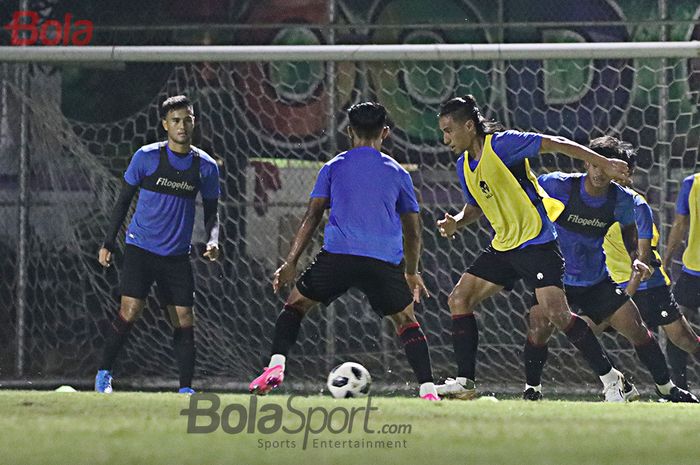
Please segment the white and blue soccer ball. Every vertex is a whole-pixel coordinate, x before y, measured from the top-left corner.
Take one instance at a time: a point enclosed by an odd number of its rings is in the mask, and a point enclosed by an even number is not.
[[[371,384],[371,377],[367,369],[359,363],[353,362],[345,362],[332,369],[328,376],[327,385],[329,392],[336,398],[344,398],[361,397],[366,396],[369,392]]]

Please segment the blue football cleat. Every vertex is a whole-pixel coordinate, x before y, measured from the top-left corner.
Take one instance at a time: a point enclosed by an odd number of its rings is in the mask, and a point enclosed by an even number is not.
[[[112,384],[113,379],[110,370],[98,370],[95,380],[95,391],[101,393],[113,393]]]
[[[195,390],[190,387],[183,387],[179,389],[178,393],[190,395],[195,394]]]

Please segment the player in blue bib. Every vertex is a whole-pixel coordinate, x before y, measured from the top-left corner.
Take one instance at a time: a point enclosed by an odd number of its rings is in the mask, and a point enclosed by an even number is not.
[[[167,133],[167,141],[144,146],[135,153],[124,175],[124,184],[112,213],[109,226],[98,259],[103,267],[111,266],[117,234],[126,216],[134,195],[140,190],[135,212],[126,232],[126,247],[121,278],[121,303],[118,316],[111,326],[96,379],[95,391],[106,393],[112,392],[112,366],[134,323],[143,309],[153,283],[157,282],[159,302],[166,307],[173,326],[173,343],[180,376],[180,393],[191,394],[195,360],[194,323],[193,309],[194,297],[194,279],[189,257],[195,216],[195,200],[198,193],[202,196],[207,245],[204,257],[215,261],[219,255],[218,237],[219,223],[218,217],[219,177],[217,164],[207,153],[191,145],[195,121],[192,104],[186,96],[169,97],[161,106],[162,124]]]
[[[694,395],[673,385],[665,358],[655,338],[644,324],[636,306],[628,294],[613,281],[606,266],[603,242],[610,227],[618,222],[621,226],[623,240],[632,260],[632,269],[644,279],[649,277],[651,269],[636,257],[637,251],[634,193],[617,183],[595,166],[586,163],[586,175],[556,172],[540,176],[538,180],[542,188],[552,197],[562,202],[565,206],[555,223],[565,261],[564,283],[567,300],[572,308],[598,325],[608,324],[617,330],[633,344],[637,355],[652,375],[659,396],[673,402],[698,402]],[[530,311],[528,337],[524,353],[527,382],[524,399],[537,400],[541,398],[541,375],[547,352],[547,341],[555,329],[544,317],[543,313],[536,304]],[[602,156],[631,162],[627,145],[612,137],[602,137],[591,141],[590,148]],[[638,397],[638,391],[629,383],[622,392],[628,401]]]
[[[451,238],[458,229],[476,221],[484,214],[494,231],[493,240],[462,276],[449,296],[448,302],[452,318],[452,339],[458,375],[438,387],[438,394],[464,399],[476,397],[475,377],[478,342],[478,329],[474,311],[481,302],[504,289],[511,289],[517,280],[523,279],[535,292],[544,306],[547,320],[557,327],[581,353],[603,383],[606,401],[623,402],[621,391],[625,377],[613,367],[597,339],[585,321],[570,311],[563,288],[563,259],[556,241],[556,231],[546,212],[561,209],[561,203],[552,201],[539,186],[529,167],[528,158],[537,157],[542,153],[556,152],[595,164],[611,177],[627,177],[627,167],[625,161],[608,159],[566,138],[505,130],[499,125],[484,119],[472,95],[450,99],[440,108],[439,123],[444,142],[458,157],[458,175],[467,200],[462,211],[454,215],[446,213],[444,219],[438,221],[438,230],[443,237]]]
[[[374,101],[354,104],[348,111],[349,128],[348,132],[353,148],[337,155],[320,169],[306,213],[294,238],[287,258],[274,275],[273,285],[275,292],[296,278],[297,263],[321,221],[326,209],[330,209],[322,249],[296,282],[275,325],[269,362],[266,369],[249,384],[250,393],[265,394],[283,382],[285,372],[286,358],[298,335],[301,323],[306,314],[320,303],[327,305],[353,287],[362,291],[377,314],[392,321],[419,384],[419,397],[433,401],[439,400],[434,383],[426,338],[414,314],[414,305],[427,291],[418,270],[421,245],[419,208],[410,174],[390,156],[381,152],[382,141],[389,135],[386,110]]]

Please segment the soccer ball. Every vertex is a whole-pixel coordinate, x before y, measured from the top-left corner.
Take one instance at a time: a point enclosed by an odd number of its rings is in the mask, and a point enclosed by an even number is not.
[[[332,369],[328,377],[327,384],[328,389],[334,398],[340,398],[363,397],[369,393],[371,382],[371,377],[367,369],[359,363],[351,362],[345,362]]]

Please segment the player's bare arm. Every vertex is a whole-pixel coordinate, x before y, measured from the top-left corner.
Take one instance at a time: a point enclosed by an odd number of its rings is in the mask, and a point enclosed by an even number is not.
[[[482,216],[483,212],[479,207],[468,204],[465,204],[461,212],[455,215],[445,213],[444,219],[438,220],[437,224],[438,230],[442,237],[452,238],[458,229],[460,229],[476,221]]]
[[[663,260],[663,266],[667,273],[670,271],[671,265],[674,255],[674,253],[686,236],[690,223],[690,219],[689,215],[684,215],[676,213],[667,242]]]
[[[124,181],[120,192],[111,214],[109,224],[105,234],[105,238],[103,244],[98,253],[98,261],[105,268],[111,266],[112,262],[112,257],[115,247],[116,237],[125,219],[134,196],[139,186],[133,186]]]
[[[629,177],[629,168],[625,161],[617,159],[610,159],[602,156],[590,149],[582,145],[561,136],[542,135],[542,139],[540,153],[561,153],[575,159],[590,163],[601,168],[610,178],[628,183]]]
[[[632,261],[632,267],[630,279],[625,290],[628,295],[633,296],[642,281],[649,279],[652,271],[648,264],[651,254],[650,239],[645,239],[639,240],[635,223],[622,227],[621,232],[624,245]],[[641,242],[646,242],[648,246],[642,245]]]
[[[288,255],[285,261],[275,272],[273,276],[273,288],[276,294],[285,285],[293,281],[296,275],[297,261],[310,242],[312,237],[321,221],[325,211],[329,204],[329,198],[323,198],[312,198],[309,202],[306,212],[294,238]]]
[[[203,256],[211,261],[216,261],[219,257],[220,253],[219,244],[219,226],[218,203],[218,198],[213,199],[203,199],[204,223],[206,236],[207,238],[206,249]]]
[[[421,219],[418,213],[411,212],[401,215],[402,228],[404,241],[405,274],[407,282],[413,294],[414,302],[420,303],[421,295],[429,298],[429,293],[418,270],[418,266],[422,247],[421,234]]]

